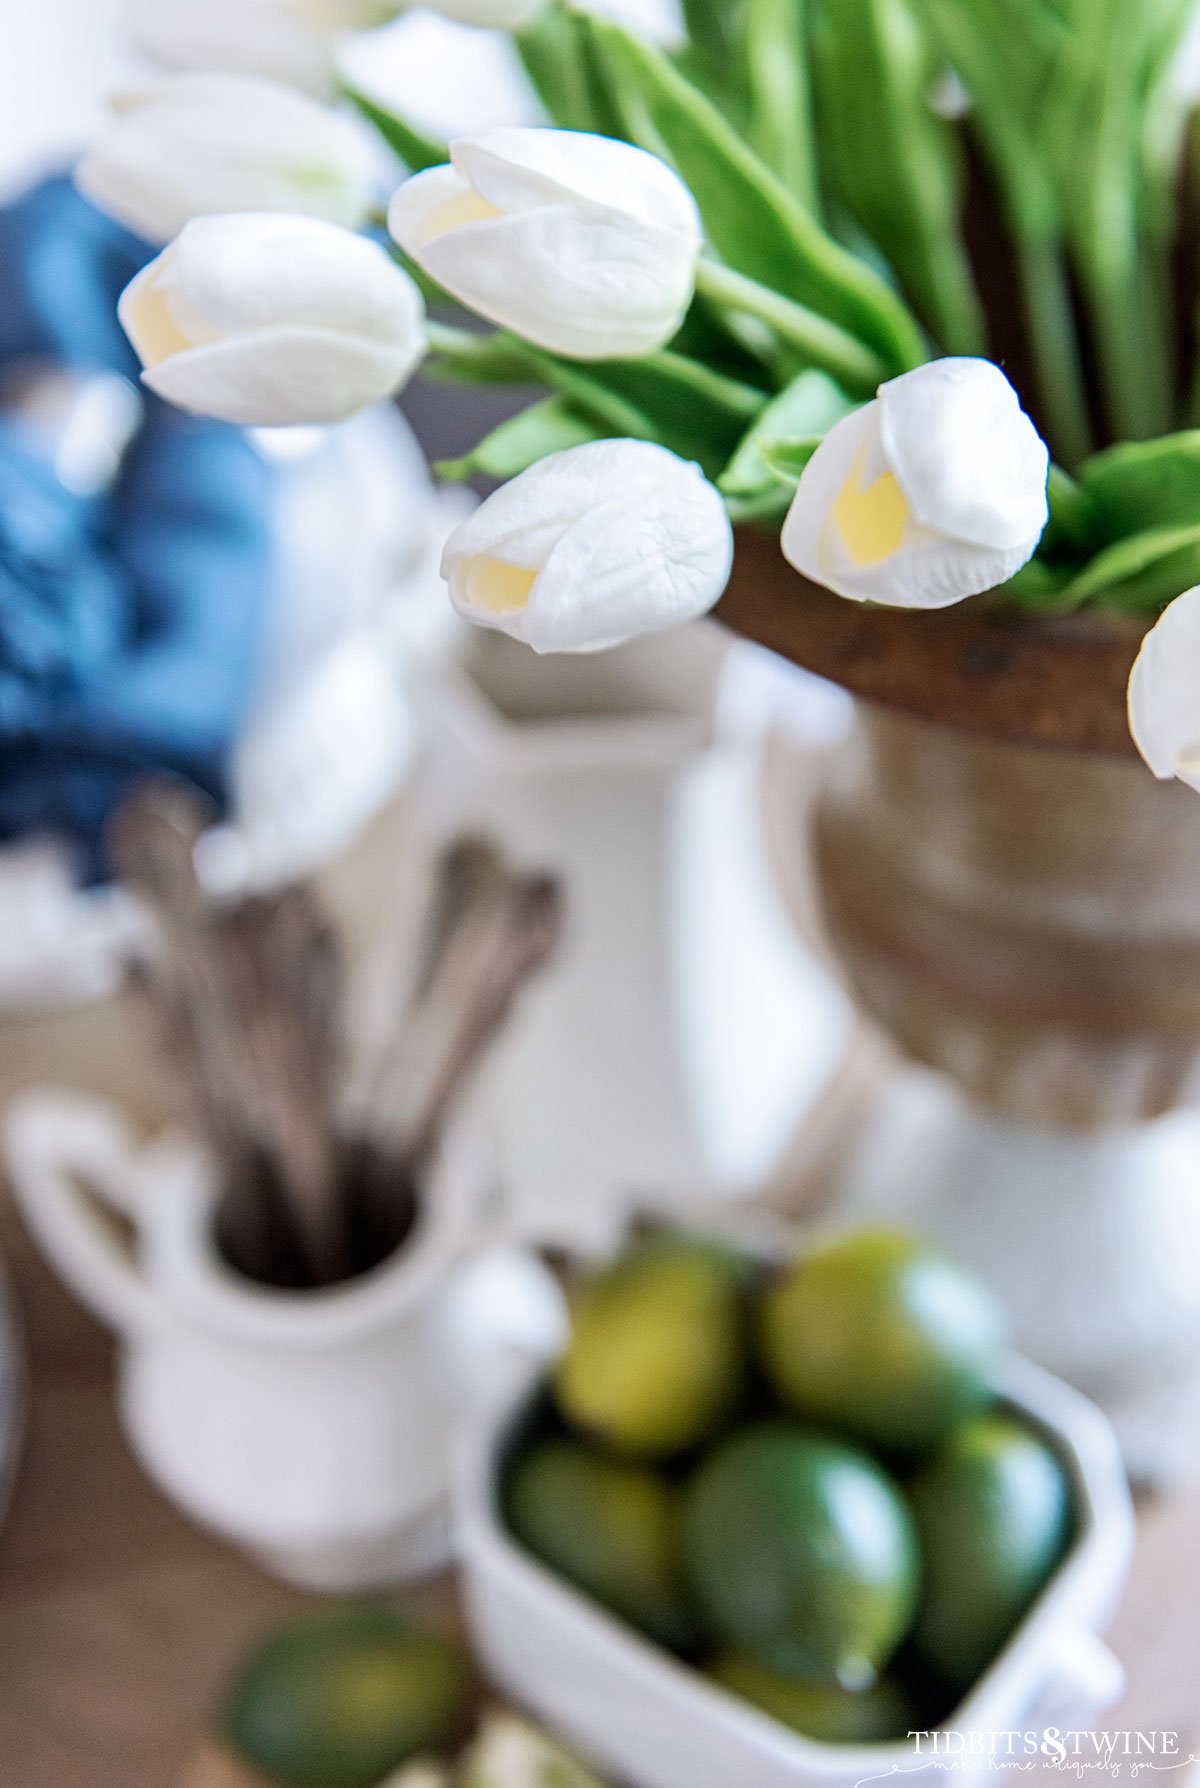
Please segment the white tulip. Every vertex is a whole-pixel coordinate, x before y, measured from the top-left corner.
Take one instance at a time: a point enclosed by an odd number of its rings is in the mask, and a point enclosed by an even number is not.
[[[300,212],[356,229],[370,213],[375,185],[373,151],[357,123],[286,87],[249,75],[185,75],[115,99],[112,120],[102,128],[77,168],[76,183],[95,204],[150,241],[167,243],[194,217],[247,211]]]
[[[527,23],[541,10],[548,0],[411,0],[411,4],[434,12],[451,21],[465,25],[513,32]]]
[[[881,386],[876,399],[833,426],[803,472],[781,536],[784,555],[801,573],[846,597],[900,607],[939,608],[1002,584],[1032,557],[1047,523],[1048,452],[1008,380],[996,365],[980,359],[950,358],[932,362]]]
[[[725,587],[732,564],[732,530],[720,495],[696,465],[653,443],[620,439],[594,442],[547,456],[495,492],[449,536],[441,567],[456,609],[470,621],[511,634],[538,652],[595,651],[697,617],[713,606]]]
[[[266,76],[310,92],[327,93],[333,84],[335,46],[341,34],[382,25],[398,13],[401,0],[133,0],[132,21],[135,38],[142,51],[169,68],[210,72],[239,72]]]
[[[451,163],[416,174],[397,190],[388,216],[392,234],[409,256],[454,296],[484,317],[550,350],[581,359],[638,356],[660,347],[675,334],[691,301],[702,234],[696,205],[688,189],[660,159],[632,145],[587,133],[546,129],[496,128],[456,139],[450,146]]]
[[[417,288],[376,243],[321,220],[276,214],[245,214],[197,219],[126,288],[119,305],[120,320],[144,367],[143,379],[158,395],[185,409],[249,426],[333,423],[393,393],[403,384],[423,353],[423,304]]]
[[[1177,778],[1200,791],[1200,588],[1192,588],[1175,599],[1145,636],[1128,684],[1128,721],[1135,745],[1157,778],[1164,780]]]

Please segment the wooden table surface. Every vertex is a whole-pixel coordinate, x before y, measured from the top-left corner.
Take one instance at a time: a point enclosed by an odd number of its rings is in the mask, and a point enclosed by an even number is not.
[[[0,1251],[10,1271],[27,1341],[31,1391],[27,1443],[11,1512],[0,1537],[0,1785],[4,1788],[178,1788],[211,1722],[229,1671],[251,1642],[305,1602],[303,1597],[271,1581],[238,1554],[190,1526],[148,1484],[127,1450],[113,1411],[113,1344],[68,1296],[36,1255],[6,1194],[0,1197]],[[1128,1694],[1106,1727],[1177,1730],[1183,1751],[1200,1748],[1200,1483],[1142,1506],[1136,1567],[1111,1640],[1129,1670]],[[111,1097],[149,1131],[171,1110],[134,1016],[114,1000],[65,1015],[0,1022],[0,1106],[21,1086],[55,1082]],[[389,899],[390,865],[402,855],[403,819],[395,810],[327,882],[326,891],[352,938],[364,937],[377,927]],[[418,1599],[447,1607],[447,1585],[432,1585]]]

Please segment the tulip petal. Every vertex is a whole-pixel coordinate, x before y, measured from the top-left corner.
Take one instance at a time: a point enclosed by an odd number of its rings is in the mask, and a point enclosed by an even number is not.
[[[542,566],[569,520],[603,501],[615,480],[631,489],[639,482],[659,477],[667,450],[648,442],[606,440],[593,444],[589,450],[567,449],[548,456],[500,487],[453,531],[445,550],[441,574],[446,577],[448,558],[488,553],[517,565]]]
[[[882,386],[879,395],[881,436],[884,452],[917,520],[937,531],[983,547],[1007,552],[1041,536],[1049,516],[1046,497],[1049,453],[1002,371],[988,360],[952,357],[933,361]]]
[[[549,350],[581,359],[639,356],[663,346],[677,332],[691,300],[695,260],[681,257],[672,239],[615,213],[556,206],[469,224],[429,242],[419,258],[428,273],[456,297],[489,320]]]
[[[598,507],[563,536],[533,587],[529,603],[520,617],[520,634],[537,652],[603,650],[646,632],[659,631],[706,614],[723,594],[733,563],[733,533],[721,497],[697,470],[693,480],[643,488],[627,500],[615,500]]]
[[[678,234],[699,246],[702,233],[697,206],[688,188],[663,160],[631,144],[587,132],[518,127],[497,127],[453,140],[449,146],[452,164],[477,192],[503,212],[518,212],[556,202],[584,204],[631,216],[654,228]]]
[[[423,263],[427,244],[442,234],[445,226],[440,220],[453,206],[473,193],[469,183],[452,165],[445,164],[421,171],[404,181],[393,194],[388,208],[388,226],[391,236],[407,254]]]
[[[847,598],[898,607],[931,608],[947,606],[1006,582],[1035,551],[1041,530],[1015,547],[999,550],[964,541],[926,527],[912,515],[904,524],[894,550],[879,558],[852,548],[838,526],[846,486],[868,489],[892,470],[883,449],[880,404],[878,399],[851,414],[830,430],[804,471],[783,528],[781,544],[785,558],[804,575]]]
[[[188,225],[174,246],[180,286],[189,309],[222,334],[267,328],[282,323],[400,343],[408,341],[424,315],[419,290],[378,244],[316,219],[274,214],[198,218]]]
[[[146,383],[163,397],[195,412],[248,425],[328,424],[395,392],[424,352],[423,302],[415,285],[378,246],[331,225],[309,218],[240,215],[196,220],[122,294],[117,313],[143,364]]]
[[[837,569],[831,519],[838,497],[859,464],[864,474],[877,475],[883,466],[877,401],[870,402],[837,422],[824,437],[805,468],[783,526],[781,545],[785,558],[802,574],[825,585]]]
[[[943,608],[1002,585],[1027,563],[1035,551],[1040,535],[1012,549],[998,550],[958,541],[914,523],[906,535],[904,547],[885,563],[866,573],[844,574],[845,584],[831,585],[844,595],[893,607],[925,609]]]
[[[1144,638],[1129,679],[1128,716],[1131,733],[1138,750],[1156,777],[1164,780],[1177,777],[1200,790],[1200,588],[1193,588],[1175,599]]]
[[[183,409],[245,426],[276,426],[333,424],[392,394],[405,382],[419,355],[419,348],[404,350],[329,331],[284,325],[238,335],[175,354],[143,372],[143,381],[161,397]]]
[[[455,605],[471,621],[507,632],[540,652],[602,650],[707,612],[725,588],[732,562],[732,531],[721,498],[698,467],[651,443],[616,440],[592,443],[551,456],[500,489],[449,538],[442,563]],[[520,592],[522,600],[508,605],[490,600],[495,592]],[[525,575],[496,579],[496,564],[522,568]],[[485,602],[471,600],[482,563]]]
[[[676,332],[691,301],[701,240],[699,217],[691,195],[665,163],[631,145],[583,133],[545,129],[496,129],[451,143],[452,164],[416,174],[394,194],[388,220],[395,239],[441,285],[481,315],[549,350],[579,359],[642,356],[666,344]]]

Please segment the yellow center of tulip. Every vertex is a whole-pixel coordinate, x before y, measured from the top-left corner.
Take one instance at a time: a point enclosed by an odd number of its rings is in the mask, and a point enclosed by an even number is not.
[[[833,518],[848,552],[856,565],[867,566],[882,563],[899,550],[910,514],[907,502],[894,474],[887,471],[868,485],[863,480],[867,449],[864,444],[833,508]]]
[[[486,555],[473,560],[467,570],[464,595],[469,606],[498,614],[517,613],[526,606],[537,575],[536,571],[514,565]]]
[[[502,215],[501,211],[469,188],[442,203],[425,218],[421,232],[423,244],[431,242],[455,229],[473,223],[488,220]]]
[[[157,282],[150,280],[137,289],[129,309],[128,322],[140,359],[145,367],[153,368],[174,355],[188,350],[196,345],[181,329],[171,309],[167,294]]]

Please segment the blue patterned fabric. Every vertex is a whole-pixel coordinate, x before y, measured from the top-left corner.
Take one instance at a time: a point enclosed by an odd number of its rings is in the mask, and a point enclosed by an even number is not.
[[[267,468],[242,431],[183,415],[146,394],[146,419],[125,460],[116,489],[100,499],[81,499],[66,492],[30,450],[18,426],[0,415],[0,840],[49,831],[73,840],[86,879],[104,875],[103,829],[128,786],[155,769],[183,775],[224,804],[232,752],[255,684],[272,584],[270,479]],[[42,185],[0,214],[0,370],[32,359],[107,368],[136,379],[138,366],[115,318],[116,298],[153,251],[92,209],[64,178]]]

